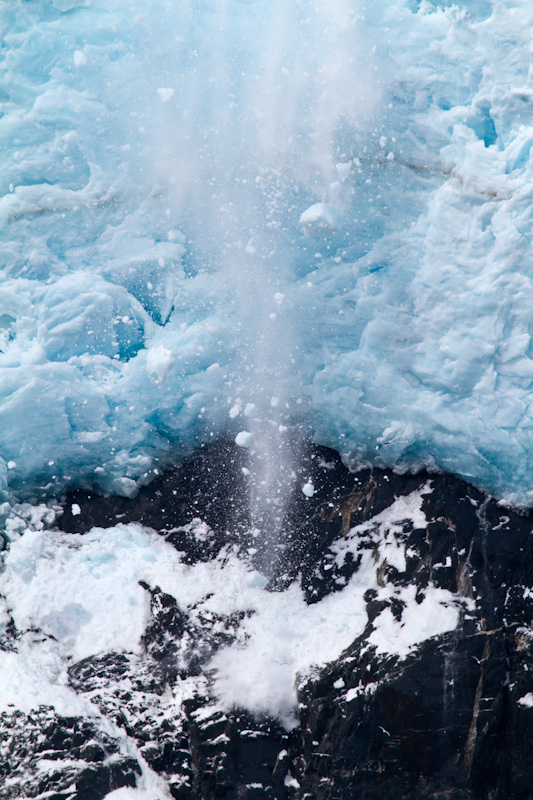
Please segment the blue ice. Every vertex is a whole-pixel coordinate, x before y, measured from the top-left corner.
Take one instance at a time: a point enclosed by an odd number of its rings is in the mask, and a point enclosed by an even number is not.
[[[309,431],[316,441],[339,449],[350,463],[416,469],[423,466],[453,471],[515,506],[533,506],[533,282],[531,239],[533,73],[530,68],[533,7],[529,0],[449,2],[402,0],[267,1],[171,0],[18,0],[2,4],[0,218],[0,482],[6,497],[56,494],[67,486],[86,484],[131,496],[161,466],[210,438],[250,429],[254,418]]]

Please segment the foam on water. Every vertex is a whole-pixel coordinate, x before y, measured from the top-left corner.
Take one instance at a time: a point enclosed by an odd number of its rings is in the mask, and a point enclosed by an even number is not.
[[[270,504],[287,481],[276,466],[291,460],[282,429],[305,425],[318,441],[335,446],[354,461],[407,468],[429,465],[453,471],[517,505],[533,504],[531,447],[533,358],[531,339],[531,102],[530,39],[533,11],[528,0],[501,3],[375,2],[192,2],[40,0],[30,3],[2,3],[2,88],[0,130],[5,157],[0,165],[2,285],[0,296],[0,481],[8,494],[58,493],[65,485],[89,481],[103,490],[131,494],[163,460],[221,432],[251,431],[263,454],[255,486],[268,486],[257,508]]]

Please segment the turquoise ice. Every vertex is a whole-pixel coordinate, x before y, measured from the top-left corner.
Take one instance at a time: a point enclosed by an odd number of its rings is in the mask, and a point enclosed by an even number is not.
[[[410,469],[428,466],[455,472],[516,506],[532,506],[533,301],[531,236],[533,115],[533,73],[530,68],[533,8],[529,0],[472,0],[455,4],[425,0],[298,2],[66,0],[1,1],[2,48],[0,202],[0,479],[6,496],[56,494],[69,485],[88,484],[129,495],[163,463],[218,435],[249,430],[254,414],[286,428],[301,425],[319,442],[338,448],[349,461]]]

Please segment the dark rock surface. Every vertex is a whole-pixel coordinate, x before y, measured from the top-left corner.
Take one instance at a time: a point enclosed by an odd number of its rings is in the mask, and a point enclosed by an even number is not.
[[[368,621],[365,631],[333,663],[298,681],[299,725],[288,731],[274,718],[255,718],[241,708],[226,714],[216,708],[209,692],[210,674],[203,672],[216,651],[236,637],[242,615],[192,620],[160,587],[141,584],[150,597],[151,618],[143,638],[144,655],[109,653],[70,665],[69,684],[79,695],[89,697],[116,732],[108,733],[92,719],[62,718],[46,707],[29,714],[3,713],[0,726],[0,797],[102,800],[112,789],[136,785],[145,763],[162,778],[176,800],[249,800],[256,798],[319,800],[530,800],[533,796],[533,543],[532,518],[514,513],[453,476],[420,474],[402,476],[379,470],[348,473],[335,452],[309,445],[301,448],[296,486],[311,478],[316,493],[309,499],[296,489],[284,525],[290,533],[270,563],[269,590],[277,591],[298,579],[310,605],[343,588],[358,571],[365,552],[374,558],[377,585],[391,591],[366,593]],[[261,543],[251,537],[242,469],[247,455],[229,442],[219,442],[142,489],[135,500],[76,492],[64,499],[63,531],[78,533],[135,520],[156,530],[192,563],[213,558],[228,543],[244,551],[253,543],[258,568],[266,562]],[[427,594],[436,588],[453,593],[461,610],[457,629],[425,640],[403,657],[380,653],[369,638],[386,616],[410,626]],[[411,515],[388,529],[375,519],[398,499],[419,490],[427,524],[416,528]],[[213,531],[203,542],[189,535],[185,526],[200,517]],[[1,649],[14,648],[18,633],[12,624],[0,640]],[[403,548],[405,561],[387,560],[389,544]],[[179,707],[168,694],[182,692]],[[406,592],[413,592],[414,605],[407,607]],[[356,535],[357,550],[345,546]],[[73,503],[82,513],[72,515]]]

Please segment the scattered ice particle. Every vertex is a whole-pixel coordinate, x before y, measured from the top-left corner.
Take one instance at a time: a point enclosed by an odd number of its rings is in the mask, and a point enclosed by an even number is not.
[[[315,491],[314,485],[310,482],[306,482],[302,487],[302,491],[306,497],[310,498],[314,495]]]
[[[249,448],[253,441],[254,437],[252,433],[247,431],[240,431],[235,438],[235,441],[238,446],[245,448]]]
[[[175,361],[174,355],[172,351],[162,345],[158,345],[148,350],[146,358],[146,370],[149,376],[154,383],[161,387],[163,384],[170,368]]]
[[[278,305],[282,305],[284,298],[285,300],[285,296],[282,292],[278,292],[274,294],[274,299]]]
[[[238,404],[234,404],[236,405],[233,405],[229,412],[229,415],[231,419],[233,419],[238,416],[241,412],[241,406]]]
[[[252,244],[247,244],[245,249],[248,254],[255,254],[256,251]]]
[[[250,471],[248,468],[244,467],[242,467],[241,470],[243,475],[248,476],[250,475]]]
[[[281,433],[285,433],[288,429],[288,427],[280,424],[278,428],[278,431]]]
[[[170,230],[167,235],[170,242],[175,241],[178,237],[178,235],[176,231],[172,230]]]
[[[270,403],[271,407],[277,407],[279,403],[279,399],[277,397],[273,396],[272,398],[271,396]]]
[[[166,87],[157,88],[157,92],[162,102],[166,103],[170,101],[174,94],[174,89]]]
[[[391,150],[386,157],[387,160],[391,162],[394,160],[394,154]]]
[[[254,403],[247,403],[244,410],[244,415],[247,416],[251,415],[254,411],[255,411],[256,407]]]
[[[9,183],[9,191],[11,194],[14,190],[14,186],[13,183]]]
[[[305,235],[312,237],[327,238],[331,238],[338,234],[342,224],[342,216],[340,210],[332,204],[316,203],[304,211],[301,215],[299,221],[304,230]]]
[[[269,315],[269,319],[273,321],[275,320],[277,316],[276,313],[272,313],[270,314]]]
[[[7,464],[8,469],[15,469],[17,465],[16,461],[10,460]]]
[[[381,149],[384,149],[387,142],[387,137],[383,136],[381,136],[379,142]]]
[[[340,689],[345,687],[345,682],[343,678],[341,678],[343,677],[339,678],[334,682],[333,687],[337,689]]]
[[[81,51],[78,50],[74,52],[73,58],[74,64],[77,69],[81,69],[87,65],[87,58],[85,54]]]
[[[80,506],[76,503],[75,503],[71,505],[71,511],[73,516],[77,516],[81,514],[81,510]]]

